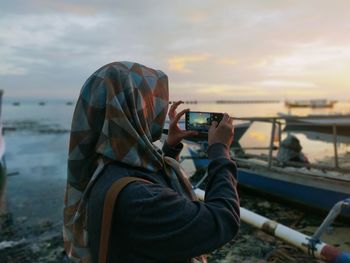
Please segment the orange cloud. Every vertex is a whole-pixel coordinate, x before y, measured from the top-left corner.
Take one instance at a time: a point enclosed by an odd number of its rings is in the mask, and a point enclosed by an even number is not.
[[[168,60],[169,69],[172,71],[182,72],[183,73],[191,73],[192,71],[188,68],[188,64],[192,63],[205,61],[208,59],[209,55],[207,54],[201,54],[197,55],[191,55],[179,56],[173,57]]]
[[[227,65],[234,65],[238,63],[238,60],[226,58],[221,59],[217,60],[217,63]]]
[[[209,17],[209,14],[206,12],[194,12],[196,13],[192,13],[188,16],[188,20],[193,23],[198,23],[202,22]]]

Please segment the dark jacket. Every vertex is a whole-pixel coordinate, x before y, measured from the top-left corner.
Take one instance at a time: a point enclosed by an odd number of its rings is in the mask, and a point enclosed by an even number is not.
[[[115,180],[127,176],[134,176],[146,179],[154,183],[148,184],[136,182],[130,184],[122,190],[116,203],[113,219],[109,255],[109,262],[117,263],[122,262],[128,263],[137,262],[189,262],[191,258],[211,251],[221,246],[232,239],[236,235],[239,228],[239,200],[236,188],[237,171],[234,162],[230,160],[227,148],[221,144],[214,144],[209,148],[208,153],[210,163],[208,168],[209,178],[204,202],[196,202],[178,194],[173,190],[161,172],[154,174],[118,163],[114,163],[107,166],[93,188],[91,192],[88,204],[88,229],[91,251],[94,263],[98,263],[98,253],[103,204],[106,192]],[[163,146],[163,151],[167,156],[175,157],[180,152]]]

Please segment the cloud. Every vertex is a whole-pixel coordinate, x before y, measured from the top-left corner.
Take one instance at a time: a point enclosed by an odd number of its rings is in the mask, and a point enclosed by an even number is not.
[[[238,84],[234,85],[222,84],[200,83],[172,83],[170,89],[170,93],[172,100],[182,99],[189,98],[194,98],[200,101],[203,100],[207,100],[212,101],[225,99],[230,100],[241,99],[262,99],[268,96],[271,98],[275,98],[284,95],[279,91],[275,92],[271,96],[271,91],[261,87],[254,84]]]
[[[267,76],[302,76],[314,74],[319,74],[322,72],[333,71],[335,66],[337,70],[338,70],[344,67],[349,68],[350,52],[350,48],[347,46],[329,46],[323,43],[315,42],[317,43],[305,43],[300,45],[296,45],[288,54],[272,57],[256,65],[264,71]]]
[[[93,18],[89,17],[67,15],[30,15],[26,16],[16,15],[1,16],[0,21],[1,28],[0,33],[0,37],[2,44],[2,48],[0,52],[2,59],[0,62],[0,74],[18,75],[29,74],[42,69],[52,66],[60,60],[67,60],[61,63],[62,66],[71,64],[74,60],[68,60],[80,56],[80,61],[91,48],[83,42],[79,41],[75,42],[85,32],[96,30],[102,25],[106,23],[106,18],[97,16]],[[76,34],[70,35],[71,30]]]
[[[25,75],[27,72],[26,68],[15,65],[8,63],[0,65],[0,75]]]
[[[350,92],[347,86],[350,80],[349,69],[350,38],[347,37],[350,27],[348,13],[350,2],[342,1],[311,0],[306,2],[222,0],[219,4],[212,0],[174,1],[170,2],[157,0],[141,1],[102,0],[98,2],[91,0],[63,1],[47,0],[31,0],[25,1],[13,0],[0,2],[0,85],[9,93],[16,89],[18,93],[31,95],[40,86],[49,88],[62,95],[76,93],[86,78],[95,70],[104,64],[118,60],[136,61],[165,71],[169,76],[171,86],[175,88],[171,93],[175,96],[183,96],[184,92],[194,98],[216,98],[221,99],[232,96],[253,97],[279,97],[291,96],[298,92],[304,96],[312,96],[312,93],[303,93],[302,89],[311,90],[319,89],[320,93],[335,97],[350,97]]]
[[[294,81],[284,80],[274,79],[270,79],[268,80],[264,80],[260,82],[256,83],[259,86],[273,88],[275,87],[280,88],[315,88],[316,86],[316,84],[311,82]]]
[[[239,62],[235,59],[225,58],[221,58],[223,59],[219,59],[218,58],[217,63],[227,65],[235,65]]]
[[[211,55],[207,54],[198,54],[196,55],[191,55],[177,56],[169,58],[168,62],[169,68],[169,70],[174,71],[185,73],[190,73],[193,71],[189,68],[190,64],[200,62],[206,61],[209,57]]]
[[[206,11],[197,11],[192,13],[186,18],[192,23],[201,23],[205,20],[209,18],[210,14]]]

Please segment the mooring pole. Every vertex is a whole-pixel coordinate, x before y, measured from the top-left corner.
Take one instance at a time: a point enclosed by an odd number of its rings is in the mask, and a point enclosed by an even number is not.
[[[335,167],[338,168],[339,168],[338,154],[337,147],[337,129],[336,125],[333,124],[333,137],[334,153],[334,157]]]
[[[278,146],[280,149],[281,143],[282,130],[282,126],[281,122],[278,122]]]
[[[273,119],[271,134],[270,140],[269,151],[268,163],[268,167],[271,168],[272,164],[273,147],[274,143],[274,138],[276,127],[276,119]]]

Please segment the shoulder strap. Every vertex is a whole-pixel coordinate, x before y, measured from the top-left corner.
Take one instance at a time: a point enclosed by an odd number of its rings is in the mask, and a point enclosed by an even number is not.
[[[100,244],[99,251],[99,263],[107,263],[107,259],[109,246],[109,242],[111,226],[114,208],[116,201],[121,190],[129,184],[136,181],[140,181],[146,183],[151,183],[151,182],[140,178],[134,177],[124,177],[114,182],[107,192],[104,202],[103,213],[101,228]]]

